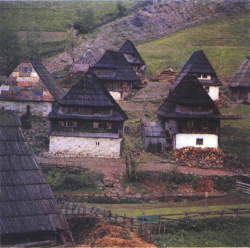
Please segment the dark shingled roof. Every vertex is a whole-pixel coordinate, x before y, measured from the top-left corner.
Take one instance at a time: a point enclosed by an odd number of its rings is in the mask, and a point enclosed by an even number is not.
[[[140,81],[140,79],[133,70],[122,53],[117,51],[107,50],[105,53],[97,63],[93,66],[90,68],[97,69],[110,69],[115,71],[114,75],[112,77],[110,76],[107,77],[98,75],[95,73],[99,79],[104,79],[120,81]]]
[[[119,105],[113,98],[105,87],[100,81],[94,74],[88,73],[81,78],[78,83],[76,83],[60,102],[58,106],[54,108],[50,114],[50,118],[73,118],[91,120],[96,120],[98,119],[103,120],[124,121],[128,119],[126,114]],[[103,115],[101,114],[97,116],[86,115],[82,114],[67,114],[59,113],[59,107],[60,105],[69,106],[81,106],[97,108],[107,108],[113,109],[112,115]]]
[[[204,86],[223,86],[223,85],[218,78],[216,73],[206,56],[204,52],[201,50],[192,53],[191,57],[189,59],[185,64],[180,72],[177,76],[173,83],[175,85],[177,85],[182,79],[185,75],[192,74],[207,74],[212,75],[212,80],[203,79],[199,79],[200,83]]]
[[[35,232],[46,231],[67,230],[67,224],[64,218],[61,214],[49,185],[44,178],[41,170],[28,144],[25,139],[21,129],[21,124],[18,115],[10,111],[0,111],[0,171],[1,183],[0,214],[1,226],[0,231],[1,235],[10,234],[21,234]]]
[[[183,117],[204,118],[221,118],[222,116],[212,100],[195,75],[186,75],[181,81],[174,89],[169,95],[156,112],[159,116],[166,117],[185,118]],[[212,110],[207,113],[183,113],[176,111],[177,105],[199,106],[205,106]]]
[[[145,63],[141,57],[139,53],[134,45],[132,41],[128,40],[122,45],[123,46],[119,49],[119,53],[120,52],[128,54],[131,54],[135,56],[134,60],[130,62],[129,63],[133,65],[145,65]]]
[[[34,57],[30,57],[26,56],[22,61],[21,64],[22,62],[26,63],[30,62],[38,75],[40,78],[40,79],[47,89],[52,96],[55,101],[57,101],[61,99],[65,94],[64,90],[60,88],[60,87],[40,61],[36,58]],[[11,87],[11,91],[19,91],[18,86],[14,87]],[[0,95],[0,99],[3,100],[11,100],[11,98],[4,99],[6,98],[4,97],[6,96]],[[25,102],[25,96],[24,96],[19,100],[24,100]],[[7,83],[8,85],[8,81],[7,79]]]
[[[246,58],[243,62],[242,64],[230,80],[229,82],[229,86],[232,87],[246,87],[250,88],[250,50]]]

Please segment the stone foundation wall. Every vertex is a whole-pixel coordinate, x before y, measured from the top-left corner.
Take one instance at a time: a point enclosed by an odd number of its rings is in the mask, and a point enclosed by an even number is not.
[[[115,158],[120,157],[121,145],[122,138],[118,139],[104,138],[95,138],[73,137],[51,136],[50,137],[49,152],[51,156],[82,157],[110,157]]]
[[[28,106],[30,107],[30,111],[32,115],[37,115],[45,117],[47,117],[52,110],[52,102],[27,102],[9,101],[0,101],[0,109],[4,108],[4,110],[11,110],[21,113],[19,114],[23,114],[26,113],[27,109],[27,105]]]

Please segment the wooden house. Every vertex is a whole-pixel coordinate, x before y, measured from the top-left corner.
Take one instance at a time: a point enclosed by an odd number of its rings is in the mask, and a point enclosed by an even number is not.
[[[191,56],[175,79],[173,83],[175,87],[182,80],[184,76],[194,74],[196,75],[200,82],[207,92],[213,101],[220,99],[219,98],[219,87],[223,85],[219,79],[218,78],[216,73],[211,64],[202,50],[197,51],[193,52]]]
[[[105,86],[108,90],[115,100],[120,100],[127,96],[132,90],[133,84],[140,84],[140,79],[135,73],[121,52],[107,50],[101,58],[92,68],[92,70]]]
[[[97,48],[89,48],[87,51],[82,54],[82,55],[75,63],[71,68],[70,71],[71,74],[73,74],[77,72],[82,72],[86,73],[88,70],[90,66],[92,66],[101,58],[102,54]]]
[[[120,157],[121,145],[123,135],[124,121],[128,119],[125,113],[120,107],[97,77],[93,74],[88,73],[75,85],[71,89],[53,110],[49,116],[51,124],[50,143],[50,153],[56,156],[61,154],[69,156],[85,156],[108,157]]]
[[[221,119],[236,119],[240,117],[232,115],[222,115],[200,82],[195,75],[185,75],[175,88],[169,95],[157,111],[158,119],[162,124],[165,134],[167,146],[172,146],[174,150],[189,146],[205,148],[209,147],[212,148],[219,148],[220,122]]]
[[[242,100],[248,103],[250,103],[250,52],[249,52],[246,58],[243,62],[242,64],[230,80],[229,83],[229,92],[230,96],[232,99],[237,101]]]
[[[119,52],[122,52],[128,62],[132,67],[135,72],[140,72],[144,70],[145,68],[145,63],[134,45],[132,41],[128,40],[122,45],[122,46],[119,50]]]
[[[26,246],[25,243],[34,243],[28,247],[48,245],[46,246],[65,244],[65,237],[70,236],[70,231],[67,223],[65,219],[62,215],[49,185],[44,178],[42,171],[35,158],[22,132],[20,120],[17,114],[11,111],[0,110],[0,176],[1,180],[0,214],[0,223],[1,245],[11,246],[18,244],[24,244],[20,247]]]
[[[55,81],[50,74],[39,60],[33,57],[25,57],[22,61],[11,74],[8,78],[5,83],[1,85],[0,90],[0,109],[11,110],[16,111],[22,114],[26,113],[28,109],[28,111],[32,114],[43,116],[47,116],[52,110],[52,106],[57,102],[64,96],[64,92]]]

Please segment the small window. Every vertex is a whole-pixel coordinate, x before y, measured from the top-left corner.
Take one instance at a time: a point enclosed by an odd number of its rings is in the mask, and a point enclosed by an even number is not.
[[[207,92],[209,92],[209,86],[205,86],[206,93]]]
[[[203,74],[203,78],[207,78],[209,76],[207,74]]]
[[[98,128],[98,123],[96,122],[93,123],[93,128],[96,128],[94,129]]]
[[[208,128],[208,121],[203,121],[202,124],[203,129],[204,128]]]
[[[200,138],[196,139],[196,145],[203,145],[203,139],[198,139]]]
[[[194,122],[192,121],[188,121],[187,123],[187,127],[191,127],[189,128],[193,127]]]
[[[197,78],[201,78],[201,74],[197,74]]]
[[[100,144],[100,142],[96,142],[96,146],[99,146]]]
[[[77,125],[77,122],[75,121],[60,121],[59,124],[60,127],[75,127],[76,129]]]

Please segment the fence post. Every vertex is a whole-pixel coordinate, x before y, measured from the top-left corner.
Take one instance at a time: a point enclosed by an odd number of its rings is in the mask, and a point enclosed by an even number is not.
[[[237,207],[237,212],[236,217],[238,220],[239,214],[239,209]]]
[[[159,211],[159,230],[158,235],[160,235],[161,225],[161,211]]]
[[[164,229],[162,241],[162,246],[165,247],[165,241],[164,243],[165,235],[165,226]]]

